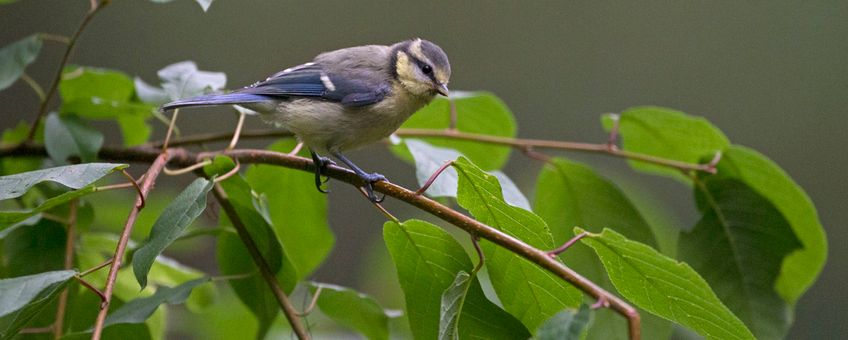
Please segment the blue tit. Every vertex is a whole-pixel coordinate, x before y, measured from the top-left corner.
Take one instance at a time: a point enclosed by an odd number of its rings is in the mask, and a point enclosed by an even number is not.
[[[212,94],[171,102],[162,107],[163,111],[191,106],[239,105],[260,113],[264,120],[290,131],[309,148],[315,165],[315,181],[319,191],[326,192],[321,189],[321,171],[332,161],[318,155],[322,153],[331,155],[351,168],[366,184],[365,188],[371,201],[379,201],[373,191],[373,183],[387,179],[378,173],[366,173],[341,153],[386,138],[414,113],[426,105],[438,94],[449,96],[448,83],[452,71],[447,56],[439,46],[427,40],[414,39],[397,43],[390,46],[376,45],[359,46],[322,53],[311,62],[286,69],[250,86],[224,94]]]

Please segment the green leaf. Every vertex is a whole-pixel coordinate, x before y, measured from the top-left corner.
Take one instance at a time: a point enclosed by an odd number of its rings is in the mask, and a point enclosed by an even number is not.
[[[132,324],[145,322],[156,310],[162,303],[175,304],[182,304],[189,296],[194,288],[205,283],[210,282],[210,278],[206,277],[186,282],[173,288],[163,286],[158,288],[155,294],[151,296],[136,299],[128,302],[119,308],[110,313],[105,320],[104,327],[120,324]]]
[[[485,92],[471,92],[453,91],[450,98],[455,102],[457,114],[456,128],[462,132],[508,137],[515,137],[517,129],[513,115],[507,106],[493,94]],[[421,139],[435,146],[442,147],[447,147],[458,151],[472,160],[482,168],[486,170],[494,170],[503,167],[507,160],[511,151],[511,147],[445,138],[426,137]],[[437,97],[431,103],[414,114],[400,128],[441,129],[447,129],[450,124],[450,105],[448,99]],[[394,153],[403,159],[410,160],[411,156],[403,145],[397,145],[390,148]]]
[[[42,46],[42,40],[38,34],[34,34],[6,46],[0,49],[0,92],[10,86],[23,75],[25,68],[36,59]]]
[[[368,339],[389,339],[389,317],[386,310],[381,307],[374,298],[349,288],[324,283],[310,282],[310,290],[314,295],[318,288],[322,288],[317,301],[318,306],[324,314],[340,324],[355,330]]]
[[[15,174],[35,170],[40,168],[42,164],[42,157],[38,156],[17,156],[15,157],[4,157],[0,158],[0,175],[4,175]],[[7,129],[3,131],[0,145],[13,145],[25,141],[29,131],[29,125],[24,121],[20,121],[15,127]],[[37,140],[38,134],[35,135]]]
[[[35,274],[59,269],[63,267],[66,238],[66,226],[54,221],[45,219],[38,219],[30,224],[3,230],[0,240],[0,277],[15,277]]]
[[[555,244],[563,244],[573,236],[571,231],[574,226],[580,226],[592,232],[600,232],[604,226],[614,230],[633,240],[653,246],[657,245],[651,228],[633,204],[615,184],[598,174],[590,166],[559,158],[553,158],[542,170],[536,184],[535,212],[547,222],[553,232]],[[615,291],[600,262],[592,250],[587,247],[575,246],[559,256],[573,269],[607,290]],[[597,314],[589,332],[590,338],[596,339],[600,338],[625,337],[627,333],[626,320],[615,314],[602,311]],[[643,335],[647,338],[667,338],[672,326],[666,321],[651,315],[643,314]]]
[[[619,119],[619,132],[622,139],[622,146],[624,150],[646,154],[667,159],[691,163],[698,163],[704,155],[713,155],[729,146],[729,141],[723,133],[704,118],[692,116],[675,110],[658,107],[635,107],[622,112]],[[668,176],[688,182],[688,178],[675,169],[630,159],[629,164],[635,169],[645,172]],[[612,125],[612,118],[607,114],[603,122],[607,131]]]
[[[438,339],[441,340],[450,340],[459,339],[459,323],[463,305],[467,296],[468,290],[473,282],[472,276],[464,271],[459,271],[452,283],[446,288],[441,297],[441,304]]]
[[[72,189],[79,189],[94,182],[103,177],[115,171],[126,168],[128,165],[124,164],[102,163],[88,163],[82,164],[63,166],[0,177],[0,200],[19,197],[36,184],[47,181],[54,182],[61,184]]]
[[[74,113],[82,117],[93,119],[100,119],[117,120],[124,137],[125,145],[130,146],[143,143],[149,135],[150,127],[143,122],[151,116],[155,109],[153,105],[136,101],[134,97],[134,84],[130,77],[118,71],[88,67],[69,66],[63,72],[59,88],[63,101],[59,111],[63,114]]]
[[[564,310],[558,313],[544,323],[536,332],[535,340],[579,340],[584,338],[587,329],[591,321],[592,311],[583,303],[577,311],[571,310]]]
[[[102,147],[104,138],[100,132],[90,127],[83,121],[77,117],[72,115],[68,115],[61,117],[54,113],[50,113],[47,117],[45,124],[45,131],[44,135],[45,143],[45,147],[49,156],[58,164],[67,164],[70,156],[78,156],[83,163],[92,162],[96,160],[98,151]]]
[[[687,262],[714,287],[717,295],[752,331],[760,339],[782,339],[791,323],[789,308],[774,289],[784,257],[801,245],[782,214],[766,199],[738,180],[706,176],[696,179],[696,198],[703,215],[691,232],[681,234],[678,254],[682,260]]]
[[[314,186],[313,175],[302,171],[269,165],[255,165],[248,169],[245,177],[250,186],[258,193],[267,198],[268,212],[275,232],[298,274],[297,282],[310,275],[323,261],[328,255],[334,245],[334,237],[327,221],[327,196],[316,191]],[[273,144],[267,149],[284,153],[292,150],[296,144],[292,139],[286,139]]]
[[[558,312],[569,307],[578,307],[582,301],[583,294],[563,280],[533,263],[507,250],[488,242],[482,242],[481,246],[486,256],[486,264],[494,288],[507,311],[520,317],[525,326],[533,330],[543,322]],[[555,249],[554,241],[545,222],[538,216],[529,211],[506,204],[503,199],[500,186],[496,178],[484,172],[465,158],[460,158],[454,164],[459,174],[458,203],[470,212],[481,222],[517,238],[538,249]]]
[[[611,230],[605,229],[599,234],[591,233],[581,241],[595,250],[607,271],[610,278],[617,289],[623,296],[642,308],[654,314],[688,327],[708,339],[755,339],[746,327],[719,299],[704,279],[686,263],[678,262],[661,254],[649,246],[630,240]],[[583,233],[583,229],[575,228],[574,234]]]
[[[416,339],[438,339],[442,294],[452,283],[457,273],[462,271],[469,272],[473,269],[471,261],[462,248],[449,234],[434,225],[418,220],[410,220],[401,224],[386,222],[384,226],[384,239],[397,269],[399,280],[404,293],[410,326]],[[465,298],[459,323],[459,334],[461,338],[508,339],[527,339],[530,334],[520,322],[486,298],[476,278],[474,278]]]
[[[156,221],[149,237],[135,252],[132,260],[133,270],[137,280],[142,288],[146,287],[148,273],[157,257],[172,243],[180,236],[183,232],[206,208],[206,196],[213,186],[213,182],[199,177],[193,182],[170,203]]]
[[[0,230],[4,230],[14,224],[25,220],[41,212],[43,212],[68,202],[74,199],[96,192],[97,187],[90,185],[77,190],[70,191],[48,199],[44,201],[34,208],[14,211],[0,211]]]
[[[734,178],[744,182],[773,204],[788,221],[797,237],[803,245],[803,249],[797,249],[784,258],[780,274],[777,280],[776,289],[783,299],[794,305],[797,300],[815,281],[825,264],[828,248],[825,234],[812,201],[802,188],[795,183],[787,173],[771,160],[754,150],[736,145],[726,148],[717,167],[719,178]]]
[[[0,338],[10,338],[16,334],[52,300],[67,284],[75,274],[71,269],[61,271],[55,271],[26,276],[0,280],[0,305]]]
[[[218,237],[216,256],[219,268],[223,275],[239,275],[256,273],[246,279],[230,280],[229,284],[244,303],[259,320],[260,325],[257,337],[264,337],[273,321],[280,313],[280,308],[266,283],[258,273],[258,269],[240,238],[231,233],[225,233]],[[219,183],[225,191],[239,218],[245,225],[250,235],[283,288],[287,292],[291,292],[297,282],[298,273],[285,254],[265,212],[260,213],[253,191],[241,175],[235,175]],[[230,158],[220,156],[215,159],[213,164],[205,168],[206,173],[222,175],[231,170],[235,165]],[[229,223],[225,214],[221,214],[221,223]]]

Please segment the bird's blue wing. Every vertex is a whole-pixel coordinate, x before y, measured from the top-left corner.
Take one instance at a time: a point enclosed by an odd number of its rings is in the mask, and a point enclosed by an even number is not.
[[[317,63],[307,63],[275,74],[265,80],[234,92],[238,93],[282,98],[301,97],[306,97],[341,103],[345,106],[363,106],[373,104],[383,99],[390,91],[388,84],[369,84],[368,79],[359,79],[353,74],[346,76],[327,72]]]

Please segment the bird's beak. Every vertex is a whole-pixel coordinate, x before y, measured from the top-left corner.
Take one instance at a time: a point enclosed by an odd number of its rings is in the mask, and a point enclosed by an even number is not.
[[[446,97],[450,96],[449,95],[449,90],[446,83],[438,83],[435,88],[436,91],[440,94]]]

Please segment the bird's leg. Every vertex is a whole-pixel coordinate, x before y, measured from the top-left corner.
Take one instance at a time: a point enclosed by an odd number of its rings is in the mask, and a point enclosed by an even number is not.
[[[341,161],[353,170],[362,180],[366,182],[366,186],[364,187],[368,195],[369,200],[375,203],[381,203],[385,197],[377,198],[374,192],[373,187],[373,183],[380,181],[387,181],[386,177],[378,173],[367,173],[357,166],[354,163],[338,152],[333,152],[332,155]]]
[[[310,149],[310,153],[315,166],[315,183],[318,191],[322,193],[327,193],[330,191],[322,189],[322,185],[328,181],[330,179],[322,180],[321,177],[322,174],[328,165],[334,165],[335,163],[331,160],[325,157],[322,157]]]

